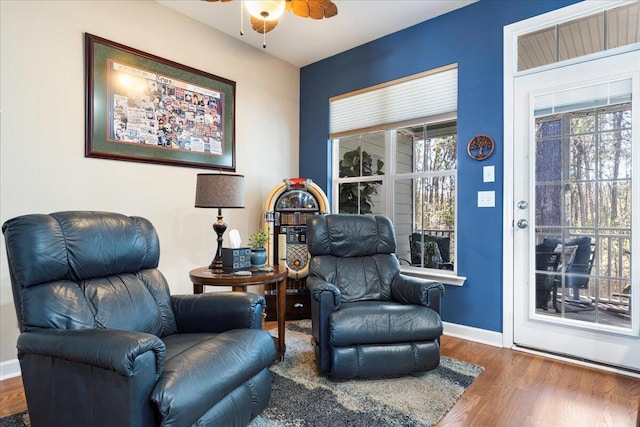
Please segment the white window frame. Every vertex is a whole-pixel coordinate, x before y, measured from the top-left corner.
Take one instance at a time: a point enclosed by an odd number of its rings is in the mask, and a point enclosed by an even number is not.
[[[340,160],[339,145],[339,138],[332,139],[332,213],[339,213],[339,185],[343,183],[373,181],[382,181],[381,202],[382,214],[390,218],[395,223],[395,193],[394,188],[396,180],[404,180],[424,177],[453,176],[456,182],[457,190],[457,168],[444,171],[434,171],[403,173],[396,174],[396,137],[397,129],[386,129],[385,134],[385,174],[359,177],[339,178],[339,164]],[[402,273],[409,275],[437,281],[450,285],[462,286],[467,277],[457,275],[457,270],[453,271],[403,265],[401,264],[400,268]],[[416,125],[422,124],[427,125],[442,121],[445,117],[439,116],[437,120],[419,121]],[[456,196],[455,219],[456,227],[454,248],[457,254],[457,198]],[[457,116],[456,112],[447,114],[448,120],[454,120]],[[453,259],[457,259],[456,254]]]

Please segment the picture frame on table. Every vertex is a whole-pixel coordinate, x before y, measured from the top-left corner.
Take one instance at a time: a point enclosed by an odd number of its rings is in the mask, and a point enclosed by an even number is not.
[[[235,82],[209,73],[186,66],[85,32],[86,110],[85,157],[234,171],[236,167],[235,146]]]

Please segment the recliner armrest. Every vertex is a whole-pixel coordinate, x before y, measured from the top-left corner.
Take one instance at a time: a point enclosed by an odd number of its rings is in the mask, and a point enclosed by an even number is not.
[[[337,310],[340,306],[341,302],[341,293],[339,289],[334,285],[316,276],[310,276],[307,278],[306,285],[307,289],[309,290],[312,296],[316,301],[320,301],[321,297],[320,296],[322,293],[327,292],[332,294],[333,304],[333,310]]]
[[[132,331],[108,329],[78,329],[74,330],[58,329],[49,329],[26,332],[19,335],[17,343],[18,353],[33,354],[58,358],[114,371],[124,376],[130,377],[135,375],[134,364],[136,358],[146,352],[151,351],[155,352],[156,368],[156,379],[164,368],[166,353],[166,347],[160,338],[150,334]]]
[[[415,304],[427,306],[440,313],[440,301],[444,293],[444,287],[442,283],[427,280],[416,277],[399,274],[394,280],[391,285],[392,297],[395,301],[406,304]]]
[[[246,292],[212,292],[203,294],[189,295],[171,295],[171,303],[179,333],[217,333],[235,329],[262,329],[262,315],[266,306],[266,301],[263,296]]]

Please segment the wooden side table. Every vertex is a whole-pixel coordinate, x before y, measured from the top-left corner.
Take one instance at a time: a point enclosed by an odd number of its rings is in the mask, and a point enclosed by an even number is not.
[[[201,267],[190,271],[189,276],[193,284],[194,294],[203,293],[203,286],[220,286],[231,287],[233,291],[238,291],[242,292],[246,291],[247,286],[276,284],[277,302],[276,306],[277,310],[277,325],[278,330],[276,359],[282,360],[286,349],[285,342],[286,295],[286,282],[288,270],[285,266],[274,265],[274,272],[255,272],[250,276],[242,276],[231,274],[215,274],[207,267]]]

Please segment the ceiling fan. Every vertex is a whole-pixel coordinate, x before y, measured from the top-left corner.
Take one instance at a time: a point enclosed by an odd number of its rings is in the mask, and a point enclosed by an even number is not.
[[[318,19],[329,18],[337,15],[338,11],[337,6],[330,0],[240,0],[242,4],[241,7],[241,35],[243,35],[242,23],[243,19],[242,9],[246,8],[250,15],[253,30],[264,35],[275,28],[278,23],[278,19],[285,10],[293,13],[298,16],[307,18]],[[227,2],[232,0],[203,0],[210,2]],[[266,41],[264,41],[262,46],[266,48]]]

